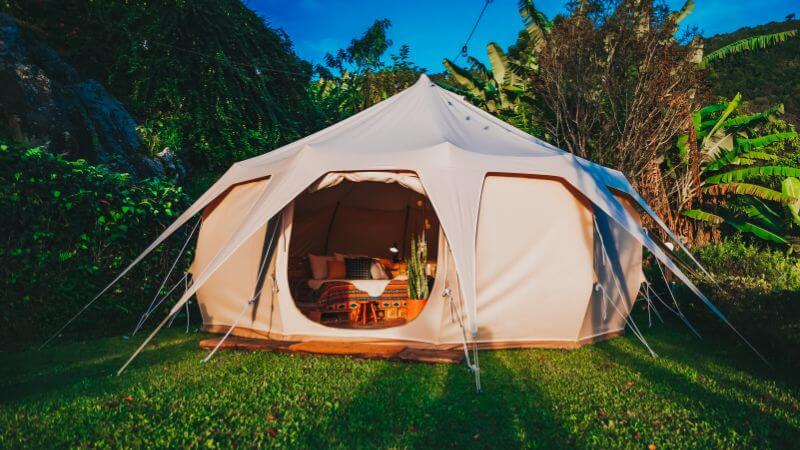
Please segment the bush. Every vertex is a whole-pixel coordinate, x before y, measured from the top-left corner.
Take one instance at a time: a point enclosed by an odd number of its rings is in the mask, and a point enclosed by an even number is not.
[[[4,238],[0,250],[0,290],[2,294],[0,320],[0,347],[5,349],[22,347],[39,342],[62,325],[128,264],[174,219],[175,213],[185,207],[186,197],[180,188],[160,180],[133,181],[127,174],[113,173],[101,167],[92,166],[83,161],[69,162],[38,148],[19,149],[1,145],[0,156],[0,234]],[[175,236],[139,265],[65,331],[71,335],[89,336],[121,331],[121,327],[131,325],[144,309],[177,253],[184,239]]]
[[[734,326],[761,352],[778,368],[800,368],[800,258],[789,252],[762,247],[749,243],[736,236],[721,243],[709,244],[694,250],[695,257],[714,275],[715,282],[701,282],[699,287],[726,315]],[[685,287],[681,286],[676,290],[687,306],[687,313],[699,326],[701,334],[731,334],[719,320]]]

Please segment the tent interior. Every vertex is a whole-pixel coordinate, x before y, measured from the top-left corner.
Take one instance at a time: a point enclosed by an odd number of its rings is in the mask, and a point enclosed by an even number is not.
[[[412,299],[409,290],[409,276],[425,283],[429,289],[435,279],[439,231],[439,221],[415,174],[401,172],[373,174],[359,173],[329,173],[294,200],[287,275],[291,293],[297,307],[309,319],[325,325],[340,328],[384,328],[402,325],[414,319],[425,306],[428,298]],[[408,267],[407,258],[412,255],[411,241],[422,238],[426,245],[427,255],[419,269]]]

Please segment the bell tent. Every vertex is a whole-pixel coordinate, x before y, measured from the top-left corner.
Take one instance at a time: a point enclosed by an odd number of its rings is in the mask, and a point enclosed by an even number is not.
[[[575,347],[622,333],[643,281],[642,264],[643,246],[725,320],[680,268],[671,251],[642,228],[639,212],[650,216],[677,245],[683,246],[621,173],[569,154],[521,131],[474,106],[422,76],[412,87],[350,118],[300,140],[260,156],[236,163],[150,245],[130,266],[134,265],[179,228],[199,214],[199,230],[194,260],[190,268],[191,282],[155,331],[143,342],[141,347],[196,294],[206,331],[276,340],[319,341],[397,342],[440,348],[549,346]],[[296,271],[312,255],[346,253],[384,257],[391,250],[409,257],[408,241],[424,234],[431,258],[430,291],[426,305],[416,317],[391,327],[335,327],[311,318],[297,297]],[[362,299],[378,296],[391,280],[365,287],[354,284]]]

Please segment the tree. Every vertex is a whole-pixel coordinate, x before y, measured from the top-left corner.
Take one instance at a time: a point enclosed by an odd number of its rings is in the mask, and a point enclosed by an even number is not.
[[[532,84],[540,98],[546,126],[557,145],[577,155],[620,170],[632,181],[657,208],[667,204],[663,186],[653,176],[665,154],[685,127],[688,119],[704,94],[701,81],[703,74],[692,61],[696,50],[690,45],[684,45],[674,37],[678,24],[691,8],[693,3],[688,2],[681,11],[673,13],[647,0],[621,0],[608,7],[607,2],[588,0],[571,4],[569,14],[555,19],[551,33],[546,34],[538,52],[539,69]]]
[[[325,66],[317,66],[318,79],[310,84],[309,90],[312,100],[324,124],[332,124],[363,110],[403,90],[413,84],[424,70],[416,66],[410,59],[410,49],[408,45],[401,45],[397,54],[390,55],[391,65],[386,64],[384,56],[393,43],[386,34],[391,23],[387,18],[374,22],[361,37],[352,39],[349,46],[339,50],[334,54],[325,54]]]
[[[676,209],[684,216],[716,226],[723,225],[768,241],[784,244],[789,242],[788,235],[793,227],[800,224],[800,168],[781,163],[779,150],[782,144],[798,139],[798,134],[788,125],[777,120],[783,113],[783,105],[776,105],[765,111],[752,114],[740,114],[741,96],[737,94],[732,100],[714,103],[697,110],[692,117],[692,132],[679,138],[674,152],[667,162],[667,174],[675,188],[673,198],[677,199]],[[767,125],[776,123],[780,125],[777,131],[768,129]]]
[[[82,69],[103,82],[126,106],[143,127],[144,137],[156,137],[174,148],[183,159],[201,171],[220,172],[235,161],[262,153],[307,134],[310,109],[306,88],[312,74],[311,65],[297,57],[286,34],[272,28],[238,0],[193,0],[102,2],[87,0],[44,0],[40,2],[8,1],[3,8],[29,25]]]
[[[519,0],[519,12],[525,27],[518,37],[517,43],[506,54],[496,42],[487,43],[487,55],[491,67],[487,68],[483,63],[471,56],[467,56],[468,68],[463,68],[445,57],[443,64],[448,72],[451,83],[439,82],[443,87],[460,93],[479,106],[524,130],[537,134],[541,133],[534,118],[534,94],[529,82],[538,67],[536,59],[545,35],[551,30],[552,24],[545,16],[536,10],[531,0]]]

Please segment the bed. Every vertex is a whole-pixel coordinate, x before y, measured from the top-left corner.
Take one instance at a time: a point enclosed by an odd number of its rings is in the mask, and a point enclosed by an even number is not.
[[[342,321],[347,320],[355,322],[362,304],[368,302],[374,306],[377,319],[386,320],[401,319],[405,318],[408,299],[407,280],[403,278],[387,280],[316,280],[312,279],[302,280],[295,280],[293,288],[297,306],[312,319],[324,322],[329,321]]]

